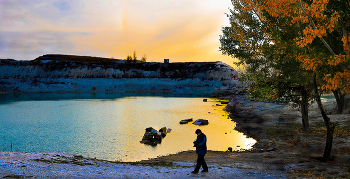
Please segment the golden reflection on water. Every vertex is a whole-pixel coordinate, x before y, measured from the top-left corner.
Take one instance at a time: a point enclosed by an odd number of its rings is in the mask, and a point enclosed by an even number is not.
[[[250,149],[256,141],[254,139],[248,138],[234,129],[236,124],[227,116],[230,114],[222,110],[226,105],[221,105],[217,99],[208,99],[208,102],[203,102],[203,98],[173,98],[151,97],[134,97],[130,98],[123,98],[119,103],[123,104],[118,111],[121,111],[120,115],[120,119],[125,119],[121,124],[126,126],[120,131],[131,135],[125,136],[123,148],[128,151],[121,160],[135,160],[151,158],[172,153],[188,150],[195,150],[192,143],[196,138],[194,131],[198,128],[202,130],[207,136],[207,142],[208,150],[226,151],[231,146],[233,150],[244,149]],[[151,127],[158,129],[164,126],[173,130],[162,140],[162,143],[156,146],[151,146],[139,143],[142,138],[146,128]],[[189,118],[198,119],[205,119],[209,120],[209,125],[201,126],[195,125],[191,123],[185,124],[179,124],[180,120]],[[135,155],[142,155],[134,158]],[[115,122],[120,124],[120,120]],[[136,130],[130,131],[130,128]]]
[[[195,150],[192,143],[196,138],[195,130],[199,128],[207,135],[207,145],[209,150],[226,151],[230,146],[234,150],[251,148],[255,141],[234,130],[236,124],[228,118],[229,113],[223,111],[225,104],[221,106],[219,100],[212,98],[208,98],[208,102],[203,102],[203,98],[183,97],[168,97],[141,96],[137,97],[123,97],[104,99],[71,99],[55,101],[47,100],[20,101],[1,105],[0,130],[0,135],[9,136],[0,140],[0,144],[13,142],[20,152],[56,152],[71,153],[85,156],[114,161],[137,161],[187,150]],[[145,145],[140,143],[147,127],[152,127],[156,129],[164,127],[173,129],[162,141],[162,143],[156,146]],[[190,118],[197,119],[207,119],[210,125],[198,126],[191,123],[185,124],[178,124],[181,120]],[[11,128],[5,126],[12,126]]]

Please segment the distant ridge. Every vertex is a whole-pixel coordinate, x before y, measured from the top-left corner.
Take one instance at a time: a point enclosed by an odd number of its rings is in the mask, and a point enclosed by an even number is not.
[[[47,54],[30,61],[20,61],[5,59],[0,59],[0,93],[52,92],[122,92],[161,92],[181,94],[196,94],[241,93],[243,90],[237,71],[230,66],[219,61],[215,62],[179,62],[173,63],[149,62],[141,63],[140,61],[132,62],[117,59],[86,56],[69,55],[51,54]]]
[[[38,57],[33,61],[42,60],[46,60],[59,61],[63,61],[80,62],[104,62],[102,61],[108,62],[108,61],[112,62],[116,62],[122,59],[106,58],[101,57],[85,56],[72,55],[56,54],[45,54],[47,55],[43,55]]]

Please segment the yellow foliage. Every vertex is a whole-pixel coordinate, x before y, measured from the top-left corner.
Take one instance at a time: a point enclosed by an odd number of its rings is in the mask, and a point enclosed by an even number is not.
[[[325,13],[329,0],[314,0],[307,3],[297,0],[262,0],[258,1],[252,0],[239,0],[245,5],[241,8],[246,11],[250,11],[254,10],[258,15],[262,12],[267,11],[272,17],[284,18],[290,26],[298,26],[302,24],[307,26],[301,30],[302,35],[297,38],[299,39],[294,39],[297,45],[305,49],[306,52],[315,51],[315,49],[308,49],[310,44],[318,37],[320,38],[327,35],[327,33],[332,33],[335,29],[336,25],[340,19],[340,14],[336,11],[327,11],[332,13],[328,15]],[[302,64],[304,69],[315,71],[319,65],[328,65],[332,67],[338,66],[343,63],[345,64],[349,62],[350,42],[350,33],[342,38],[344,49],[348,53],[344,55],[329,55],[328,58],[324,56],[315,54],[311,57],[301,53],[297,58]],[[345,70],[325,77],[326,85],[322,86],[323,89],[333,90],[338,88],[343,89],[345,93],[350,93],[350,73],[348,69],[343,69]],[[249,44],[239,37],[233,37],[234,39],[241,40],[241,45],[249,49]],[[271,38],[271,34],[263,34],[267,37],[278,40],[279,36],[275,35]],[[265,17],[262,14],[261,17]],[[318,22],[315,24],[312,22]]]
[[[349,41],[350,43],[350,33],[348,34],[346,35],[348,36],[343,36],[342,40],[344,45],[344,50],[345,50],[349,52],[350,50]]]
[[[298,58],[299,61],[303,64],[303,68],[307,70],[315,71],[318,66],[320,60],[309,57],[302,55],[301,54]]]
[[[346,60],[346,56],[344,55],[337,55],[333,56],[332,60],[329,61],[328,64],[331,65],[335,66],[341,63],[344,63]]]
[[[343,89],[344,91],[344,93],[349,94],[350,92],[350,72],[348,71],[346,72],[338,72],[332,76],[327,76],[326,75],[325,80],[329,83],[323,86],[322,85],[322,89],[329,90],[334,90],[338,88]]]

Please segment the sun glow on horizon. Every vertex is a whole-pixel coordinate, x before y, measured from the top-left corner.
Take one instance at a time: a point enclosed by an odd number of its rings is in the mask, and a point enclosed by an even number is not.
[[[0,33],[0,58],[13,58],[19,60],[31,60],[45,54],[66,54],[92,56],[111,57],[119,59],[125,59],[127,55],[131,55],[135,50],[139,58],[146,53],[148,61],[161,62],[165,59],[170,59],[170,62],[201,61],[222,61],[232,66],[234,59],[223,55],[217,50],[220,46],[219,37],[222,26],[227,25],[227,18],[225,14],[231,5],[230,0],[181,1],[169,0],[155,0],[151,1],[137,0],[107,0],[103,1],[91,0],[82,1],[50,0],[44,2],[37,0],[26,2],[18,0],[0,2],[0,16],[1,20]]]

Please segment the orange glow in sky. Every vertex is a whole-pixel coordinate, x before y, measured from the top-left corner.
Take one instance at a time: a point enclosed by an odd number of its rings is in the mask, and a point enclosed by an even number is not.
[[[84,55],[106,57],[111,57],[123,60],[135,50],[139,60],[145,53],[148,61],[161,62],[165,59],[170,59],[170,62],[209,61],[221,61],[233,66],[233,58],[221,54],[218,50],[220,46],[219,37],[222,27],[228,25],[228,19],[225,13],[229,12],[228,8],[232,8],[230,0],[109,0],[77,0],[73,1],[65,0],[33,0],[29,1],[17,0],[1,0],[0,5],[0,58],[13,58],[19,60],[31,60],[41,55],[48,54],[61,54]]]

